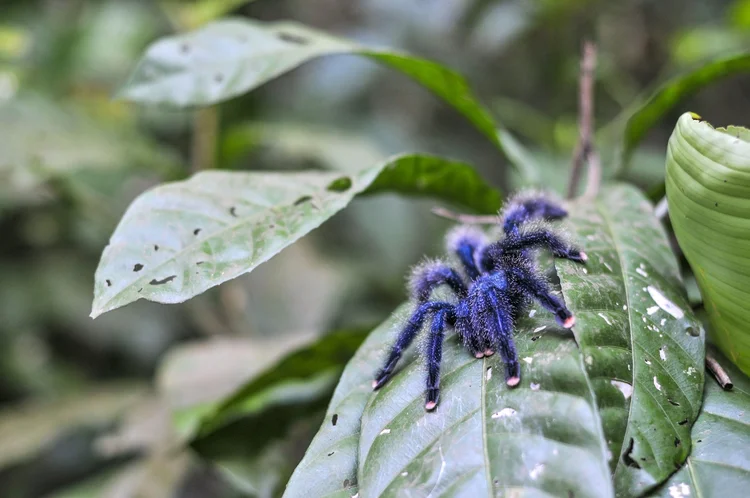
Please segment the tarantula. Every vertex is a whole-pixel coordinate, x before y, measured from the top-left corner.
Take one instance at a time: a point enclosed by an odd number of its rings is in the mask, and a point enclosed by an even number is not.
[[[571,246],[547,226],[542,221],[560,219],[568,215],[564,209],[541,194],[518,195],[508,202],[500,219],[505,237],[490,243],[482,230],[469,226],[460,226],[449,232],[446,241],[448,251],[455,254],[463,267],[463,275],[453,268],[441,262],[429,262],[415,268],[410,281],[411,296],[417,306],[395,341],[385,362],[372,384],[375,391],[387,382],[402,354],[421,330],[425,321],[431,316],[432,321],[424,353],[427,366],[425,410],[434,410],[438,403],[440,368],[444,332],[447,326],[455,328],[465,347],[477,358],[489,356],[498,350],[504,362],[506,384],[513,388],[520,382],[520,367],[512,335],[514,325],[526,310],[532,299],[538,300],[543,307],[552,312],[563,327],[571,329],[576,319],[560,299],[551,293],[549,286],[537,270],[534,258],[534,249],[548,248],[554,256],[582,263],[588,259],[585,253]],[[446,284],[457,297],[456,303],[430,299],[433,290]]]

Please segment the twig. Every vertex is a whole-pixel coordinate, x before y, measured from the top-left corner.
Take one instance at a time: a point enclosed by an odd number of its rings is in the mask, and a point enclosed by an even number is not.
[[[733,388],[733,384],[729,376],[713,355],[709,352],[706,352],[705,363],[707,368],[715,378],[721,387],[725,390],[730,390]]]
[[[456,213],[447,209],[440,207],[435,207],[430,211],[434,214],[440,217],[456,221],[465,224],[499,224],[499,217],[496,215],[472,215]]]
[[[601,181],[601,164],[592,139],[594,106],[594,80],[596,64],[596,46],[590,42],[584,42],[583,53],[580,69],[579,96],[579,141],[574,152],[570,177],[567,192],[567,198],[574,198],[584,166],[588,163],[588,175],[585,196],[594,196],[598,193],[599,185]]]
[[[196,172],[201,170],[212,169],[216,167],[216,159],[219,121],[218,106],[211,106],[194,111],[191,159],[191,171]]]

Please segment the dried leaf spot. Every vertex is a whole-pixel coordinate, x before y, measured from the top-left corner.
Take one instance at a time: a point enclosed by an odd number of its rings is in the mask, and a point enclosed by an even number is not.
[[[205,263],[205,261],[199,261],[195,263],[199,266]]]
[[[349,190],[352,186],[352,182],[351,178],[346,176],[335,179],[327,186],[327,191],[338,192],[345,192]]]
[[[197,228],[193,230],[193,234],[197,236],[201,231],[201,228]]]
[[[158,245],[154,245],[154,251],[159,251],[159,247]]]
[[[312,200],[312,196],[306,195],[307,196],[303,196],[297,199],[294,203],[295,206],[298,206],[306,202],[308,202]]]
[[[343,481],[343,486],[344,488],[348,488],[350,485],[350,481],[351,480],[347,479]]]
[[[679,422],[678,421],[678,425],[685,425],[690,421],[687,419],[685,419]]]
[[[332,419],[332,425],[335,426],[336,426],[338,419],[338,414],[333,414]]]
[[[634,449],[634,440],[631,436],[628,446],[626,450],[623,454],[622,459],[624,464],[629,467],[633,467],[639,469],[641,468],[639,464],[631,457]]]
[[[106,278],[106,282],[105,280],[107,286],[110,287],[111,287],[112,283],[111,280],[107,279]]]
[[[675,437],[674,441],[674,445],[675,447],[679,447],[681,444],[681,440],[677,437]]]
[[[233,206],[229,208],[229,213],[232,217],[236,217],[238,216],[236,211],[236,207],[234,206]]]
[[[329,457],[335,454],[335,452],[333,451],[329,453],[328,454]]]
[[[305,45],[309,44],[309,40],[301,35],[283,32],[279,32],[277,35],[279,39],[286,42],[295,44],[300,45]]]
[[[134,265],[133,270],[134,272],[138,272],[142,270],[144,267],[144,265],[139,263],[138,263]]]
[[[154,279],[153,279],[148,283],[151,285],[162,285],[170,282],[176,278],[176,275],[172,275],[160,280]]]

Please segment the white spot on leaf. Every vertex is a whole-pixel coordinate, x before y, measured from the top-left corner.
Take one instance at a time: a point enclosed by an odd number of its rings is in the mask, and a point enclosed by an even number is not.
[[[647,289],[650,295],[656,304],[662,309],[674,317],[680,319],[684,317],[684,312],[676,305],[662,294],[659,290],[652,286],[649,286]]]
[[[667,357],[666,358],[666,353],[664,348],[660,348],[659,351],[660,359],[661,357],[662,361],[666,361]]]
[[[533,358],[531,357],[524,357],[522,360],[528,364],[532,364],[533,360]]]
[[[612,325],[612,324],[607,317],[607,316],[600,312],[599,311],[598,316],[600,316],[608,325]]]
[[[611,380],[611,384],[619,390],[621,391],[626,400],[631,397],[633,390],[633,386],[628,383],[616,380]]]
[[[658,381],[656,376],[654,376],[653,379],[654,384],[657,389],[657,390],[661,391],[661,386]]]
[[[388,434],[392,431],[389,429],[383,429],[380,433],[380,435],[383,435]]]
[[[486,380],[488,381],[491,379],[492,375],[492,367],[489,367],[486,372]]]
[[[536,309],[533,309],[529,311],[529,315],[527,316],[531,317],[534,317],[537,311]]]
[[[644,277],[648,277],[649,276],[647,272],[641,268],[637,268],[636,271],[639,274]]]
[[[531,382],[530,385],[531,390],[535,391],[539,390],[540,386],[540,384]]]
[[[659,306],[655,306],[647,308],[647,314],[650,315],[654,314],[656,312],[660,309]]]
[[[669,489],[670,498],[684,498],[691,495],[690,488],[686,483],[680,483],[670,486]]]
[[[514,415],[518,412],[517,411],[511,408],[505,408],[501,410],[492,414],[491,417],[492,419],[501,418],[509,417]]]
[[[532,479],[535,480],[540,476],[545,467],[545,465],[540,463],[541,464],[538,464],[531,470],[529,474]]]
[[[533,332],[536,333],[546,329],[546,326],[541,326],[539,327],[535,328]]]

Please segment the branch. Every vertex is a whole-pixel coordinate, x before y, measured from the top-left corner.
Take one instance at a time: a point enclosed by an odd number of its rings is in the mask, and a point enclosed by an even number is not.
[[[706,368],[708,369],[715,378],[723,390],[730,390],[734,387],[731,379],[726,372],[713,355],[707,351],[705,359]]]
[[[567,198],[574,198],[584,165],[588,163],[588,175],[585,196],[596,196],[601,180],[601,164],[592,139],[594,106],[594,80],[597,54],[595,45],[590,42],[584,42],[583,53],[580,69],[579,96],[579,141],[574,152],[567,192]]]
[[[479,215],[481,216],[456,213],[447,209],[439,207],[434,207],[431,211],[434,215],[455,221],[465,224],[498,224],[500,220],[499,216],[495,215]]]

